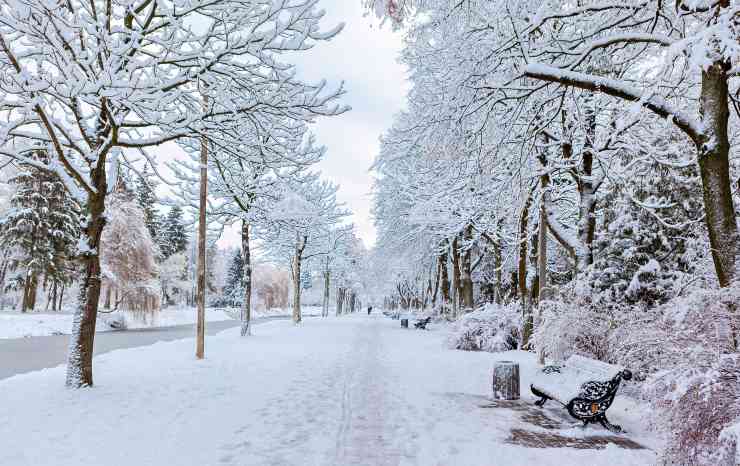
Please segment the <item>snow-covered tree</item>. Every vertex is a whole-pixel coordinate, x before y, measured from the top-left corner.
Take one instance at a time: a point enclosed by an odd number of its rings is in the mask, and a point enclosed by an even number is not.
[[[301,179],[299,184],[283,185],[279,199],[269,217],[269,221],[258,227],[258,236],[262,241],[269,256],[276,262],[290,264],[293,292],[293,322],[301,323],[301,287],[300,283],[304,262],[326,254],[325,241],[333,227],[339,224],[349,213],[336,199],[337,187],[329,182],[318,180],[318,174],[311,174]]]
[[[341,28],[322,30],[318,0],[258,0],[213,2],[209,0],[140,2],[134,8],[129,0],[113,0],[106,2],[35,0],[0,4],[0,59],[4,84],[0,99],[0,113],[3,123],[0,142],[2,155],[37,165],[30,155],[41,144],[49,153],[50,164],[87,212],[81,244],[82,273],[79,305],[71,340],[67,384],[78,387],[92,385],[92,355],[100,288],[100,240],[105,224],[106,202],[122,150],[138,151],[151,161],[157,156],[150,149],[175,140],[188,147],[197,146],[203,137],[212,145],[228,149],[240,137],[234,129],[263,112],[310,122],[320,115],[334,115],[343,109],[333,104],[342,91],[329,90],[324,82],[312,86],[298,81],[291,66],[280,62],[279,55],[301,51],[334,37]]]
[[[161,240],[160,245],[164,258],[168,258],[172,255],[185,252],[187,248],[188,238],[186,227],[183,217],[183,209],[179,206],[175,206],[170,209],[162,223],[162,229],[160,235]]]
[[[242,282],[244,275],[244,265],[243,256],[240,250],[236,250],[233,255],[226,274],[226,281],[223,289],[222,298],[225,305],[232,307],[241,306],[244,296],[244,290]]]
[[[103,305],[106,309],[123,310],[138,312],[150,312],[160,310],[160,287],[157,262],[158,249],[149,233],[145,220],[144,210],[140,207],[133,193],[120,182],[110,198],[106,212],[107,224],[101,239],[102,250],[101,261],[101,273],[105,292]]]
[[[165,239],[161,237],[162,223],[159,213],[156,208],[158,202],[155,192],[157,184],[153,177],[148,171],[148,167],[145,167],[144,171],[137,176],[135,188],[136,199],[140,207],[144,213],[144,220],[151,237],[155,244],[162,245],[166,244]]]
[[[9,286],[23,290],[21,310],[26,312],[35,309],[38,286],[43,278],[44,289],[49,285],[54,303],[52,307],[56,309],[56,298],[62,287],[69,285],[74,278],[74,257],[80,233],[80,207],[69,195],[58,175],[47,167],[48,159],[44,151],[37,151],[34,157],[35,164],[21,164],[18,171],[9,182],[17,187],[10,201],[11,207],[0,221],[0,238],[3,244],[3,249],[9,253],[9,267],[12,273]]]

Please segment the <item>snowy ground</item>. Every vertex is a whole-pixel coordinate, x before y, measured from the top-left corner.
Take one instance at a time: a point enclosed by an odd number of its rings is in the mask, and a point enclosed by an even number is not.
[[[240,339],[236,328],[206,340],[206,361],[194,361],[192,339],[112,352],[95,359],[96,387],[83,390],[63,390],[64,367],[22,375],[0,381],[3,402],[0,406],[0,465],[108,465],[424,465],[649,465],[655,461],[650,449],[627,449],[615,445],[603,429],[573,427],[561,409],[533,410],[531,395],[524,393],[522,403],[497,408],[488,400],[490,367],[495,359],[515,359],[520,362],[524,388],[536,367],[530,354],[517,352],[496,355],[445,350],[443,332],[402,330],[398,322],[378,317],[353,316],[340,318],[310,319],[297,327],[283,320],[257,326],[253,338]],[[618,439],[650,446],[650,440],[641,433],[638,407],[620,399],[609,413],[632,434]],[[552,447],[548,439],[554,435],[576,445],[579,439],[608,439],[593,448]]]
[[[69,334],[72,327],[72,314],[68,312],[54,313],[22,313],[15,311],[0,311],[0,338],[17,338],[65,334]],[[168,308],[158,312],[144,316],[139,316],[129,313],[122,313],[125,317],[128,329],[152,328],[191,324],[196,322],[196,311],[192,308]],[[207,309],[206,320],[210,322],[229,320],[233,318],[238,318],[238,310]],[[108,331],[112,330],[110,326],[106,324],[106,320],[121,313],[101,314],[97,323],[97,331]],[[290,315],[290,310],[274,309],[276,310],[255,312],[254,317]],[[304,308],[304,315],[320,315],[321,309],[316,307]]]

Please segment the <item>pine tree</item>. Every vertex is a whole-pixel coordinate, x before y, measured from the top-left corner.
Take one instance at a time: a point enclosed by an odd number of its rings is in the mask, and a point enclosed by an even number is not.
[[[187,250],[188,241],[188,237],[183,220],[183,211],[181,207],[175,206],[168,213],[164,220],[161,236],[162,240],[161,245],[162,253],[165,259],[173,255]]]
[[[154,242],[162,247],[165,243],[160,236],[161,222],[160,216],[155,207],[157,203],[157,198],[155,192],[157,183],[149,174],[146,167],[137,180],[135,189],[137,202],[144,212],[144,220],[151,237]]]
[[[242,277],[244,270],[244,263],[241,251],[237,249],[235,252],[228,270],[226,278],[226,283],[223,290],[223,299],[226,304],[231,307],[237,307],[241,304],[243,297]]]
[[[44,283],[52,285],[54,305],[56,308],[57,286],[71,283],[73,276],[73,258],[80,234],[80,207],[67,192],[63,183],[54,172],[42,169],[37,166],[21,165],[20,171],[9,181],[17,186],[17,191],[11,199],[11,209],[0,222],[0,239],[10,252],[10,267],[15,273],[10,282],[9,287],[23,290],[22,312],[34,309],[38,284],[43,275]],[[36,155],[36,160],[43,163],[49,162],[45,152],[39,151]]]
[[[695,167],[676,169],[657,165],[645,167],[644,173],[636,173],[628,180],[606,195],[603,204],[607,206],[603,218],[603,225],[596,236],[594,264],[589,269],[586,280],[593,302],[605,305],[612,302],[633,304],[640,303],[650,306],[664,302],[673,297],[694,273],[696,264],[701,262],[701,248],[695,247],[701,240],[703,232],[697,219],[701,218],[700,189],[698,174]],[[656,211],[636,204],[635,200],[650,205],[662,205],[671,206]],[[679,228],[669,228],[665,225],[685,225]]]

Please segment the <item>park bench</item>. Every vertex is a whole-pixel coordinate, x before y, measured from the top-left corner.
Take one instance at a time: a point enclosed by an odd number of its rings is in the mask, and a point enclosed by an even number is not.
[[[425,330],[427,325],[431,322],[431,317],[427,317],[427,318],[416,321],[414,325],[416,329],[423,329]]]
[[[541,398],[534,403],[541,407],[549,400],[555,400],[564,406],[572,417],[582,421],[586,426],[590,423],[598,422],[607,429],[614,432],[622,432],[621,427],[610,423],[606,417],[606,413],[613,401],[622,380],[629,380],[633,377],[630,371],[621,367],[579,356],[573,355],[561,366],[546,366],[536,377],[530,388],[533,394]]]

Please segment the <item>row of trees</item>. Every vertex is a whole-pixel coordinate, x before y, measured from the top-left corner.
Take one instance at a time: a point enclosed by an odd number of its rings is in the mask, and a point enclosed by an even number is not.
[[[303,191],[295,186],[310,183],[308,167],[324,153],[308,135],[306,127],[318,117],[338,115],[347,109],[335,103],[343,92],[341,86],[332,90],[324,83],[306,83],[297,79],[293,67],[279,59],[287,53],[299,53],[334,37],[342,28],[322,29],[318,0],[159,1],[99,0],[35,0],[0,4],[0,69],[2,85],[0,92],[0,154],[22,165],[54,173],[83,212],[78,246],[79,294],[69,352],[67,384],[74,387],[92,386],[92,353],[96,319],[103,289],[102,246],[108,221],[105,210],[115,196],[118,167],[132,167],[134,157],[157,168],[163,143],[176,142],[186,154],[171,167],[182,182],[184,207],[195,205],[191,190],[198,172],[211,174],[211,214],[225,223],[241,222],[247,240],[253,215],[268,214],[269,208],[256,208],[265,200],[274,200],[273,192]],[[155,241],[154,215],[145,213],[150,238]],[[304,250],[305,226],[296,235],[297,250]],[[248,242],[244,241],[245,269],[250,270]],[[44,150],[49,162],[40,162],[35,154]],[[248,323],[249,304],[243,306]],[[198,241],[205,242],[204,229]]]
[[[628,301],[660,302],[698,278],[723,287],[733,282],[737,239],[731,167],[735,129],[733,66],[737,63],[738,8],[722,1],[706,5],[654,2],[560,3],[429,0],[420,2],[368,2],[397,23],[406,21],[406,44],[401,60],[410,70],[413,84],[407,108],[384,137],[378,162],[377,210],[381,249],[396,257],[404,249],[416,255],[413,270],[407,270],[395,295],[411,292],[423,303],[425,293],[438,296],[444,307],[472,308],[475,300],[470,277],[479,276],[479,298],[532,302],[566,284],[580,283],[592,289],[595,300],[624,296]],[[712,257],[714,281],[705,274],[704,257]]]
[[[8,196],[2,200],[4,213],[0,221],[0,237],[2,241],[2,260],[0,264],[0,290],[18,298],[17,305],[23,313],[39,308],[39,284],[46,295],[44,309],[61,310],[65,293],[75,282],[77,269],[75,258],[80,237],[82,207],[71,197],[56,173],[45,168],[23,164],[5,170],[11,173],[5,186]],[[178,267],[176,277],[182,280],[187,279],[187,265],[183,258],[188,244],[187,226],[180,207],[172,207],[165,218],[153,228],[149,228],[149,219],[157,215],[156,207],[159,203],[144,176],[121,172],[106,212],[109,226],[103,238],[102,274],[105,291],[103,298],[105,309],[150,310],[158,308],[160,293],[166,304],[172,284],[169,280],[173,266]],[[42,164],[48,164],[48,154],[40,150],[34,158]],[[186,291],[178,288],[177,293]]]
[[[661,459],[666,464],[722,464],[719,432],[733,421],[706,418],[690,400],[721,391],[722,377],[735,377],[738,357],[736,304],[731,304],[737,277],[737,205],[738,67],[740,55],[740,7],[733,1],[646,1],[370,0],[363,2],[404,31],[405,43],[401,61],[408,67],[412,83],[407,106],[384,136],[376,167],[377,262],[393,264],[384,286],[387,303],[404,307],[432,307],[453,319],[487,301],[518,308],[522,313],[521,344],[553,358],[575,352],[641,368],[650,381],[645,392],[666,419],[670,439]],[[703,348],[702,357],[686,358],[686,347]],[[729,344],[719,343],[713,335],[733,335]],[[694,446],[696,431],[708,433]],[[728,397],[727,406],[737,406],[737,397]],[[713,300],[700,293],[714,289]]]

